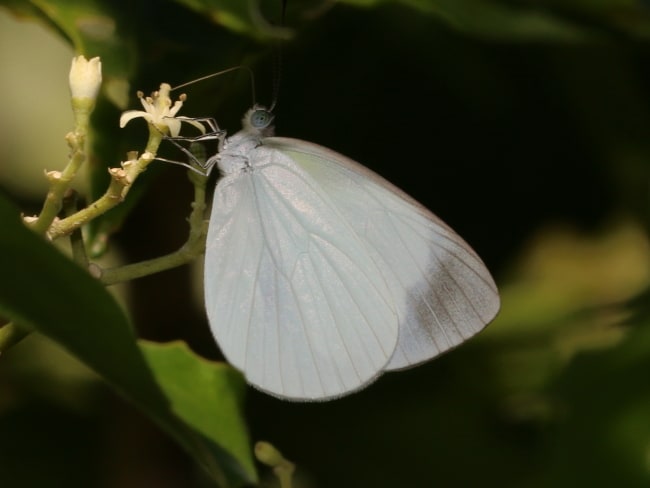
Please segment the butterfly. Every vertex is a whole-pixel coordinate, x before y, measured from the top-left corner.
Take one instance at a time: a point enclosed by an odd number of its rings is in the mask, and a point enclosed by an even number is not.
[[[218,166],[221,174],[215,190],[206,243],[204,274],[205,304],[211,330],[226,359],[256,388],[282,399],[298,401],[322,401],[337,398],[366,387],[384,372],[412,367],[455,347],[483,329],[495,316],[501,306],[497,288],[489,270],[465,241],[433,213],[385,179],[355,161],[324,147],[300,140],[273,136],[273,113],[257,104],[244,115],[243,130],[224,140],[220,151],[206,162],[206,167]]]

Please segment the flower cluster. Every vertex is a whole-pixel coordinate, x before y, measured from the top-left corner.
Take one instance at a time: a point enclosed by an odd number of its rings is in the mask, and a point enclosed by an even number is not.
[[[151,125],[155,126],[159,130],[164,133],[168,132],[173,137],[179,136],[182,122],[188,123],[198,129],[201,133],[205,133],[205,127],[200,123],[193,119],[176,115],[182,106],[186,98],[186,95],[181,95],[177,101],[172,104],[170,96],[171,88],[169,84],[162,83],[159,91],[154,92],[150,97],[145,97],[142,92],[138,92],[138,96],[145,110],[141,111],[132,110],[124,112],[120,119],[120,127],[124,127],[128,122],[136,118],[142,117]]]

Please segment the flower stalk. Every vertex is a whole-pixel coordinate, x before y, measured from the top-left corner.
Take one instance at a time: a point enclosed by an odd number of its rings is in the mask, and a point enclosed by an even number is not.
[[[204,216],[206,206],[205,201],[206,176],[191,171],[187,172],[195,190],[188,240],[179,250],[166,256],[135,264],[104,270],[95,264],[89,263],[81,231],[81,227],[114,207],[125,199],[137,178],[156,157],[159,146],[166,135],[178,136],[183,122],[193,126],[205,135],[206,129],[198,120],[176,116],[186,98],[182,94],[173,105],[169,95],[172,88],[167,84],[161,84],[160,90],[148,97],[138,94],[145,111],[126,111],[120,119],[120,126],[124,127],[130,120],[141,117],[148,121],[149,135],[145,150],[142,154],[130,152],[120,166],[108,169],[111,178],[106,193],[83,209],[77,210],[76,194],[69,186],[87,158],[85,148],[90,127],[90,119],[101,84],[101,63],[98,57],[88,60],[81,56],[73,59],[69,80],[72,97],[71,101],[74,117],[74,129],[65,136],[70,152],[68,163],[62,171],[46,171],[45,176],[49,182],[49,188],[40,215],[33,217],[23,217],[25,224],[39,234],[46,235],[51,241],[70,234],[73,260],[107,285],[151,274],[190,262],[204,251],[207,226]],[[9,348],[30,334],[31,330],[21,324],[10,323],[0,326],[0,353]],[[64,210],[64,217],[59,219],[60,210]]]
[[[85,146],[89,128],[90,118],[102,80],[100,59],[96,57],[88,60],[83,56],[73,57],[69,78],[69,84],[72,97],[71,101],[74,118],[74,130],[65,137],[71,151],[68,163],[62,172],[46,172],[50,185],[42,210],[37,219],[28,223],[33,230],[40,234],[44,234],[50,227],[61,210],[63,197],[79,169],[86,160]]]
[[[192,209],[189,219],[190,229],[188,239],[184,245],[177,251],[164,256],[141,262],[109,269],[102,269],[94,264],[90,272],[105,285],[110,285],[138,278],[176,267],[188,263],[204,252],[205,248],[205,239],[207,235],[207,222],[204,217],[206,208],[206,192],[207,176],[188,170],[188,176],[194,188],[194,198],[191,205]]]
[[[173,105],[170,96],[171,86],[163,83],[158,91],[145,98],[141,92],[137,94],[145,110],[124,112],[120,120],[120,126],[124,127],[128,122],[137,118],[143,118],[148,123],[149,136],[145,151],[138,158],[137,153],[131,153],[128,161],[122,162],[120,167],[107,170],[112,178],[105,194],[87,207],[75,212],[60,220],[53,221],[46,234],[52,240],[78,231],[81,227],[117,205],[125,199],[134,182],[154,159],[160,145],[166,134],[177,136],[184,121],[205,133],[205,127],[200,123],[192,119],[176,116],[186,97],[182,94]],[[164,256],[134,264],[104,270],[94,263],[89,266],[90,273],[107,285],[129,280],[144,276],[175,267],[189,262],[204,251],[207,226],[204,220],[206,177],[189,171],[190,180],[196,189],[190,217],[190,231],[188,240],[178,251]]]
[[[136,159],[123,162],[120,168],[108,168],[111,180],[105,194],[90,205],[63,219],[53,222],[47,232],[48,237],[53,240],[72,232],[111,209],[124,200],[134,182],[138,177],[154,159],[154,153],[147,151]],[[162,135],[158,138],[150,138],[147,148],[156,150],[162,139]]]
[[[176,116],[186,98],[183,94],[173,105],[170,96],[171,86],[163,82],[159,91],[155,92],[149,97],[144,97],[140,91],[138,95],[145,110],[124,112],[120,119],[120,126],[124,127],[128,122],[136,118],[145,118],[149,127],[149,138],[144,153],[138,158],[131,159],[122,163],[120,168],[109,168],[111,181],[104,195],[87,207],[61,220],[54,221],[52,214],[56,217],[61,205],[48,207],[47,217],[40,223],[42,213],[33,226],[39,230],[44,227],[48,237],[54,239],[67,235],[111,209],[124,200],[136,179],[154,159],[160,145],[166,134],[178,135],[182,122],[188,123],[204,133],[206,127],[192,119]],[[83,121],[89,105],[82,103],[89,98],[77,99],[80,110],[75,120],[79,122]],[[79,157],[79,164],[85,160],[85,155],[78,149],[78,144],[73,150],[72,160],[76,162],[75,155]],[[74,132],[69,135],[69,144],[78,143],[79,135],[86,134]],[[63,183],[62,190],[57,187],[57,192],[51,199],[59,198],[68,187]],[[76,173],[76,163],[71,173]],[[68,177],[64,169],[63,176]]]

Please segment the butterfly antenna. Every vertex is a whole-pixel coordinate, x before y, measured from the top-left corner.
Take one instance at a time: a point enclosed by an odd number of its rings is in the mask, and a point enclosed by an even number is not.
[[[173,87],[170,91],[173,91],[201,81],[225,74],[237,70],[245,70],[249,75],[251,85],[252,95],[253,101],[255,101],[255,82],[254,75],[251,69],[247,66],[240,65],[210,74]]]
[[[278,101],[282,70],[282,63],[283,59],[282,54],[282,41],[280,40],[277,46],[277,54],[275,58],[273,77],[273,91],[272,102],[269,108],[269,111],[273,111]],[[286,10],[288,0],[282,0],[281,7],[280,25],[284,26],[285,22]]]

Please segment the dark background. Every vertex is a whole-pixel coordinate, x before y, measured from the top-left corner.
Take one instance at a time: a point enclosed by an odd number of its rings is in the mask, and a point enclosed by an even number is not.
[[[549,1],[549,9],[582,34],[568,41],[564,36],[488,35],[482,30],[461,29],[428,12],[393,2],[367,9],[338,5],[312,20],[304,20],[297,5],[291,5],[285,24],[296,29],[294,38],[282,44],[276,133],[318,143],[347,155],[388,178],[444,219],[476,249],[493,273],[503,293],[503,312],[484,334],[439,359],[412,370],[388,374],[366,390],[334,402],[294,405],[249,389],[245,406],[252,439],[267,439],[298,465],[300,486],[335,487],[516,486],[648,486],[649,396],[647,384],[648,308],[641,283],[618,294],[614,278],[607,293],[573,293],[582,281],[601,280],[607,288],[609,275],[594,273],[608,257],[629,253],[625,247],[589,257],[583,242],[603,242],[621,227],[648,231],[650,94],[648,44],[639,26],[648,14],[641,2],[634,13],[562,10]],[[88,378],[45,387],[46,375],[22,358],[39,339],[30,338],[10,352],[13,369],[0,372],[0,388],[19,400],[0,402],[0,485],[11,487],[62,486],[209,486],[191,460],[143,417],[98,382]],[[244,62],[254,68],[258,103],[271,103],[279,50],[277,42],[259,42],[229,31],[174,3],[145,2],[125,8],[136,36],[138,56],[131,89],[153,90],[163,81],[176,84]],[[128,289],[129,312],[141,337],[162,341],[182,338],[203,357],[220,358],[192,283],[192,269],[188,266],[134,281]],[[112,243],[129,263],[171,252],[185,242],[191,190],[182,168],[159,164],[148,173],[143,191]],[[241,72],[183,88],[188,97],[182,115],[215,117],[231,134],[238,130],[240,118],[252,103],[247,75]],[[576,264],[556,272],[549,283],[526,267],[533,254],[556,232],[568,237]],[[129,128],[96,143],[109,163],[144,142],[142,129]],[[95,117],[98,125],[110,118],[113,129],[120,110],[104,101]],[[647,240],[639,239],[644,257],[623,265],[648,274]],[[629,342],[647,345],[646,354],[630,355]],[[16,193],[15,199],[24,207],[40,205]],[[502,2],[523,9],[526,2]],[[544,256],[555,266],[553,249]],[[557,296],[570,297],[559,306]],[[268,18],[279,18],[269,7]]]

